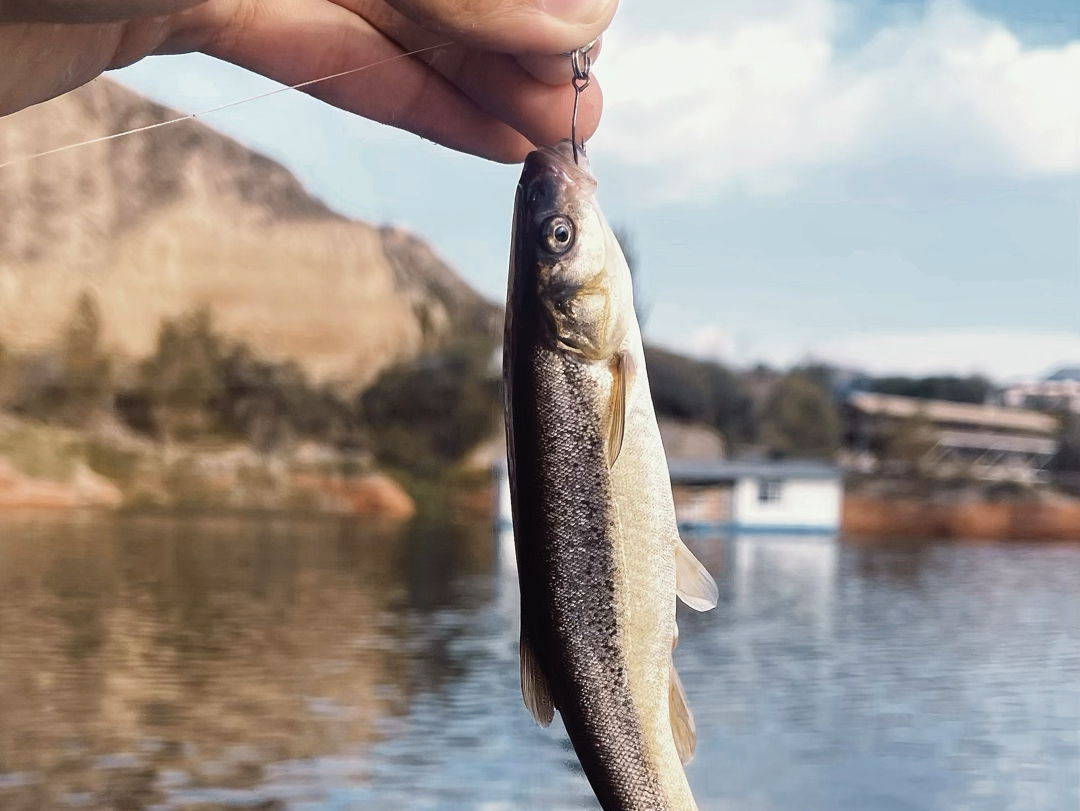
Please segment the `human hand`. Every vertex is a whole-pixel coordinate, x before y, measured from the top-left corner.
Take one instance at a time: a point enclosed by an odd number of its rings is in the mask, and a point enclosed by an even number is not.
[[[341,108],[412,132],[454,149],[505,162],[519,161],[537,144],[552,143],[569,136],[573,96],[569,58],[561,55],[598,37],[611,20],[618,0],[0,0],[0,116],[42,101],[85,83],[107,69],[129,64],[149,54],[200,51],[247,68],[290,86],[436,45],[450,44],[304,88],[311,94]],[[587,138],[595,131],[601,112],[601,95],[595,80],[582,95],[578,118],[578,136]]]

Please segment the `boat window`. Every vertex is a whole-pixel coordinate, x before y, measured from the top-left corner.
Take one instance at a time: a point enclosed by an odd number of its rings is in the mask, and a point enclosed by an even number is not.
[[[759,481],[759,486],[758,499],[760,503],[775,503],[781,501],[782,495],[782,481],[775,479],[764,479]]]

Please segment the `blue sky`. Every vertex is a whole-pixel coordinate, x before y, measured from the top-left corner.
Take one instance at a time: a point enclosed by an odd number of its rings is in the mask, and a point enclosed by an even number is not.
[[[738,364],[826,359],[882,373],[983,372],[1001,379],[1032,377],[1080,359],[1080,3],[1070,0],[1023,0],[844,2],[840,0],[623,0],[596,69],[605,89],[605,118],[589,149],[607,218],[631,228],[642,260],[648,304],[647,339],[696,354]],[[204,122],[285,163],[319,196],[346,215],[407,225],[425,237],[482,292],[495,300],[504,297],[511,202],[519,168],[488,164],[340,112],[293,91],[205,117]],[[271,89],[272,83],[204,56],[157,57],[112,74],[126,84],[186,112],[202,110]]]

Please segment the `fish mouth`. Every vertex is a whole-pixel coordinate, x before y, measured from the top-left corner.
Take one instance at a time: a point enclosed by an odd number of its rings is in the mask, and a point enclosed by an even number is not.
[[[583,151],[579,149],[575,160],[573,143],[567,138],[552,146],[541,146],[526,158],[523,176],[532,178],[544,177],[554,181],[560,185],[564,184],[576,187],[587,193],[592,193],[596,187],[596,182],[590,173],[587,159]]]
[[[573,142],[568,139],[564,139],[554,145],[548,146],[542,146],[536,151],[546,154],[553,160],[557,161],[566,166],[584,170],[585,172],[589,172],[589,165],[583,149],[579,149],[575,152]]]

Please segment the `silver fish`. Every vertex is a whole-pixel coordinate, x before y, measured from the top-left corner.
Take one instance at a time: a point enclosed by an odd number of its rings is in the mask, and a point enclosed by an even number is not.
[[[676,639],[676,595],[697,610],[710,610],[718,601],[715,581],[679,539],[666,460],[650,394],[640,331],[634,311],[631,276],[622,252],[595,200],[596,183],[584,163],[575,163],[570,141],[529,154],[517,189],[504,343],[505,405],[512,507],[521,601],[520,671],[524,702],[538,723],[546,727],[558,710],[585,773],[604,811],[683,811],[696,808],[683,768],[696,745],[695,726],[671,658]]]

